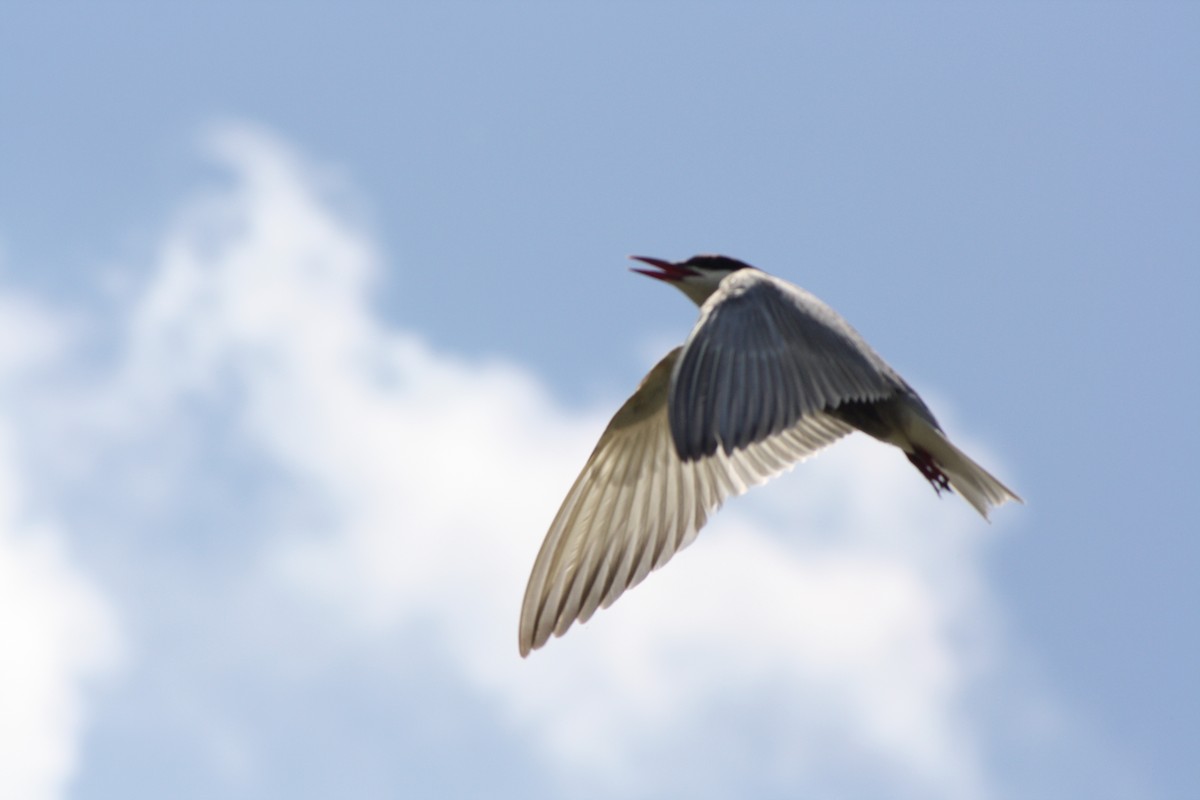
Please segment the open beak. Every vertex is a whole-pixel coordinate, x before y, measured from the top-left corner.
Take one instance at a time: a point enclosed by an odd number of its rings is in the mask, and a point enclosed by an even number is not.
[[[656,268],[659,272],[637,268],[630,268],[635,272],[657,279],[669,282],[677,282],[688,276],[693,276],[697,274],[693,269],[682,267],[674,263],[655,258],[639,256],[629,256],[630,259],[642,262]]]

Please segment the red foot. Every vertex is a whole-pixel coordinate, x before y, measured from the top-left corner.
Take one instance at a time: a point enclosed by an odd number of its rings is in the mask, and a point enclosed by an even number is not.
[[[927,451],[918,448],[915,452],[905,453],[910,461],[932,485],[936,492],[940,495],[942,491],[952,492],[948,478],[932,457]]]

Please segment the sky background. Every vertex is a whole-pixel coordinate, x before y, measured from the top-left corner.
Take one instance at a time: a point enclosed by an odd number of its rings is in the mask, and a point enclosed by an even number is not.
[[[1200,782],[1197,498],[1200,377],[1200,7],[1190,3],[477,3],[305,4],[8,4],[0,8],[0,796],[18,798],[523,797],[1186,798]],[[626,271],[631,252],[677,260],[702,251],[731,254],[810,289],[842,312],[923,395],[955,439],[1026,499],[984,523],[958,498],[938,498],[897,452],[855,436],[724,509],[685,553],[590,622],[521,661],[515,643],[519,602],[540,538],[606,421],[653,362],[688,333],[696,311],[682,295]]]

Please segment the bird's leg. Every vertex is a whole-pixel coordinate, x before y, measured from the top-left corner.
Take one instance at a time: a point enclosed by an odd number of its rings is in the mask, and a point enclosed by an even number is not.
[[[943,490],[948,492],[952,491],[948,478],[931,455],[923,449],[917,448],[912,451],[906,451],[906,456],[910,461],[932,485],[936,492],[940,495]]]

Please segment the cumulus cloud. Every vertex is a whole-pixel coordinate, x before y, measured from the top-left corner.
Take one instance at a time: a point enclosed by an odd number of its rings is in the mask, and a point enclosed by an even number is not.
[[[413,637],[506,727],[522,734],[547,765],[601,792],[617,788],[746,786],[749,772],[765,788],[886,787],[886,796],[987,797],[989,782],[979,758],[980,732],[965,715],[986,651],[998,646],[993,614],[979,568],[986,528],[956,498],[937,501],[899,456],[872,442],[853,438],[721,512],[693,547],[595,619],[523,661],[516,654],[516,619],[524,582],[543,531],[613,409],[570,410],[556,402],[542,380],[512,362],[459,358],[379,319],[368,300],[383,263],[368,237],[325,191],[338,181],[262,130],[237,125],[216,129],[207,144],[231,179],[190,204],[171,227],[145,291],[131,302],[115,412],[131,419],[173,412],[194,393],[229,393],[236,398],[230,422],[238,438],[287,476],[290,488],[269,501],[308,510],[275,515],[277,529],[264,531],[258,580],[326,607],[361,638]]]
[[[76,768],[86,721],[86,687],[115,668],[121,643],[115,616],[106,598],[76,563],[66,538],[51,514],[31,504],[14,435],[19,415],[10,407],[14,384],[58,354],[64,340],[64,325],[28,301],[6,291],[0,298],[0,436],[0,797],[34,800],[61,796]]]

